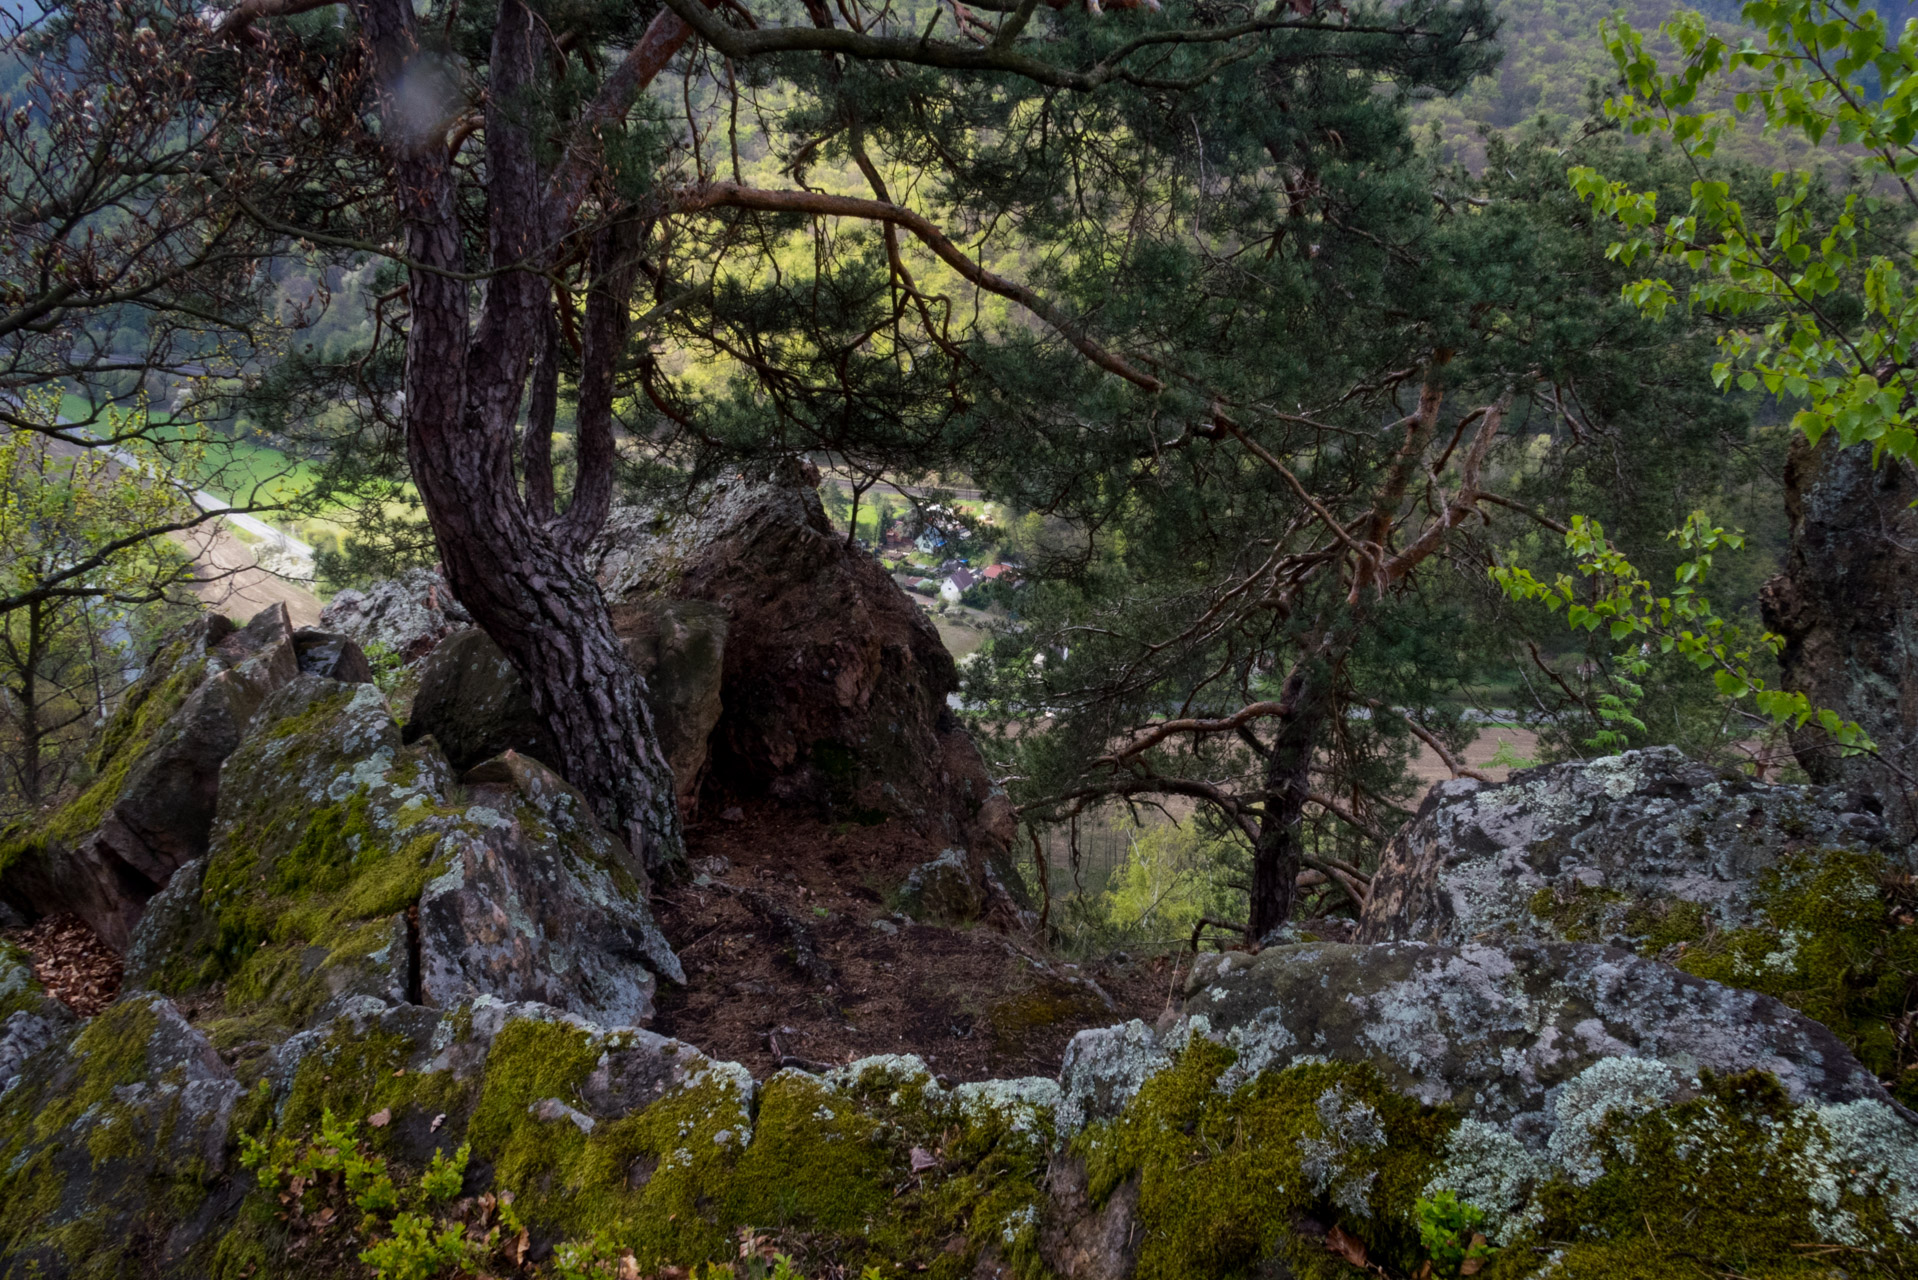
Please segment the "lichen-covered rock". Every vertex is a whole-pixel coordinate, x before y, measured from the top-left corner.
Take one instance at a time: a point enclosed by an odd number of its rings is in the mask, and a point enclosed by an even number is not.
[[[240,743],[250,718],[269,694],[300,673],[292,627],[283,604],[259,612],[243,629],[216,615],[200,621],[165,643],[98,739],[90,760],[98,779],[60,812],[0,845],[0,895],[34,915],[72,910],[112,947],[125,947],[146,900],[168,882],[178,867],[206,852],[217,806],[221,763]]]
[[[958,685],[956,666],[922,611],[904,595],[876,559],[832,531],[813,486],[796,466],[781,465],[768,474],[728,476],[665,509],[616,508],[594,548],[602,587],[616,606],[653,597],[702,600],[723,607],[731,620],[723,663],[722,712],[712,740],[711,780],[724,790],[742,795],[766,793],[785,801],[847,814],[902,817],[980,860],[1006,857],[1014,829],[1008,800],[992,784],[975,747],[946,704]]]
[[[469,773],[465,827],[444,837],[434,856],[446,866],[424,888],[418,902],[419,993],[426,1004],[447,1007],[484,993],[512,1001],[536,1001],[561,1007],[608,1026],[638,1026],[652,1018],[656,972],[683,983],[680,963],[656,925],[622,847],[598,825],[584,799],[550,769],[530,758],[511,752]]]
[[[17,1086],[27,1062],[55,1043],[64,1044],[71,1035],[76,1021],[66,1007],[47,996],[40,982],[34,977],[27,955],[11,943],[0,943],[0,1099]]]
[[[1824,1027],[1772,998],[1692,977],[1656,961],[1597,945],[1528,942],[1500,945],[1310,944],[1200,957],[1187,984],[1189,1025],[1233,1048],[1238,1058],[1223,1079],[1228,1086],[1304,1059],[1366,1064],[1405,1095],[1533,1136],[1550,1134],[1560,1089],[1603,1058],[1641,1058],[1662,1064],[1681,1079],[1762,1070],[1775,1076],[1793,1102],[1890,1101],[1880,1082]],[[1065,1085],[1068,1098],[1079,1092],[1070,1074]]]
[[[245,741],[223,770],[220,811],[207,858],[143,920],[129,949],[127,983],[178,995],[220,983],[234,1025],[215,1034],[253,1035],[267,1026],[298,1027],[358,994],[403,1002],[418,985],[406,914],[443,858],[437,853],[442,837],[467,825],[443,804],[452,781],[447,767],[430,748],[405,749],[378,688],[302,674],[263,703]]]
[[[559,758],[548,728],[533,710],[530,694],[510,661],[482,629],[468,627],[445,638],[419,666],[419,682],[402,736],[409,743],[431,735],[455,770],[462,771],[509,750],[551,763]]]
[[[966,1275],[980,1257],[1014,1261],[1030,1275],[1044,1200],[1042,1185],[1052,1141],[1050,1081],[997,1082],[993,1087],[944,1091],[915,1057],[870,1058],[820,1077],[789,1070],[757,1083],[738,1065],[710,1060],[689,1045],[636,1030],[609,1030],[544,1006],[483,999],[442,1013],[359,1002],[331,1024],[298,1034],[269,1056],[243,1118],[261,1187],[247,1197],[214,1255],[215,1268],[278,1274],[315,1242],[287,1222],[291,1164],[323,1128],[400,1187],[402,1203],[415,1203],[418,1171],[457,1152],[466,1164],[469,1198],[441,1212],[472,1214],[474,1191],[511,1192],[514,1217],[580,1272],[659,1269],[738,1255],[738,1240],[777,1226],[804,1234],[815,1254],[862,1266]],[[340,1212],[336,1233],[358,1241],[386,1236],[391,1210],[362,1212],[321,1189],[302,1201],[306,1224],[324,1202]],[[520,1273],[510,1232],[468,1255],[466,1271],[491,1274]]]
[[[216,1188],[229,1172],[229,1124],[243,1089],[203,1036],[164,998],[148,995],[124,999],[90,1022],[64,1050],[36,1055],[0,1101],[0,1252],[11,1275],[116,1275],[123,1259],[144,1256],[156,1271],[176,1262],[200,1244],[213,1223],[203,1209],[217,1202]]]
[[[348,636],[362,647],[394,655],[408,664],[428,655],[440,641],[458,629],[472,625],[472,619],[436,571],[426,568],[413,568],[390,580],[384,580],[363,590],[345,590],[338,593],[320,613],[320,628]]]
[[[223,1047],[325,1021],[354,1001],[452,1005],[486,993],[512,999],[538,994],[556,1006],[630,1023],[650,1016],[654,972],[680,977],[676,959],[652,923],[642,885],[572,791],[531,761],[508,761],[498,774],[462,792],[431,742],[406,746],[377,688],[302,675],[270,697],[224,770],[219,818],[209,855],[143,919],[129,952],[128,984],[180,995],[216,987],[226,1014],[211,1025]]]
[[[691,814],[707,758],[708,740],[719,717],[721,665],[727,623],[724,611],[705,602],[652,599],[625,604],[614,612],[615,629],[646,686],[646,701],[660,745],[672,769],[682,814]],[[431,734],[456,769],[463,770],[509,750],[550,763],[558,758],[548,729],[532,707],[530,695],[512,664],[485,633],[473,627],[446,638],[419,667],[419,685],[404,732],[407,743]]]
[[[1501,785],[1459,779],[1434,786],[1417,816],[1396,835],[1381,860],[1357,935],[1359,942],[1418,941],[1452,944],[1497,938],[1593,941],[1637,948],[1685,922],[1693,930],[1742,928],[1754,922],[1753,892],[1760,873],[1794,850],[1831,847],[1870,849],[1886,845],[1890,835],[1876,815],[1858,809],[1854,797],[1836,788],[1766,784],[1690,762],[1673,748],[1652,748],[1592,761],[1519,771]]]
[[[898,891],[899,909],[917,920],[954,923],[976,920],[986,908],[986,898],[979,877],[962,850],[949,848],[935,858],[915,867],[908,875]]]
[[[1411,1099],[1371,1064],[1308,1055],[1252,1073],[1241,1049],[1196,1033],[1146,1074],[1122,1109],[1079,1132],[1054,1165],[1054,1197],[1043,1240],[1045,1261],[1071,1280],[1125,1280],[1133,1275],[1198,1279],[1227,1275],[1337,1277],[1357,1249],[1385,1275],[1414,1274],[1448,1261],[1437,1245],[1449,1234],[1453,1268],[1476,1232],[1489,1237],[1478,1251],[1480,1274],[1502,1279],[1555,1276],[1624,1277],[1675,1275],[1695,1265],[1739,1275],[1798,1275],[1808,1250],[1846,1257],[1847,1276],[1896,1277],[1918,1236],[1918,1129],[1882,1101],[1794,1102],[1764,1073],[1686,1075],[1648,1057],[1596,1058],[1555,1090],[1551,1128],[1532,1134]]]

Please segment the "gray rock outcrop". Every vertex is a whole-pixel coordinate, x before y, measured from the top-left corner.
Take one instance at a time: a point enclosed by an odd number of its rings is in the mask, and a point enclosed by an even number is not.
[[[1838,847],[1874,849],[1888,845],[1891,835],[1877,816],[1856,806],[1855,796],[1838,788],[1765,784],[1691,762],[1674,748],[1653,748],[1597,760],[1518,771],[1502,785],[1463,779],[1435,785],[1415,818],[1397,833],[1381,859],[1356,937],[1358,942],[1420,941],[1457,945],[1490,938],[1595,941],[1636,947],[1674,903],[1695,903],[1718,929],[1733,929],[1753,923],[1751,892],[1760,872],[1794,849]]]
[[[1890,1101],[1881,1083],[1824,1027],[1772,998],[1692,977],[1659,962],[1597,945],[1529,942],[1505,945],[1309,944],[1199,958],[1187,983],[1186,1015],[1239,1052],[1229,1079],[1238,1080],[1309,1057],[1372,1065],[1399,1091],[1428,1105],[1449,1104],[1468,1116],[1527,1134],[1549,1124],[1561,1086],[1605,1058],[1657,1061],[1681,1080],[1760,1069],[1773,1073],[1795,1102]]]
[[[202,1243],[237,1196],[222,1193],[232,1166],[229,1130],[235,1106],[244,1091],[201,1031],[190,1025],[170,1002],[156,995],[124,998],[70,1039],[66,1036],[29,1061],[0,1100],[0,1124],[7,1136],[8,1182],[29,1182],[35,1229],[48,1243],[10,1259],[15,1274],[70,1275],[60,1241],[98,1241],[131,1255],[144,1255],[155,1270],[165,1269]],[[189,1211],[162,1216],[153,1210],[157,1188]]]
[[[378,689],[303,674],[269,697],[223,771],[220,812],[209,854],[155,900],[128,950],[128,986],[184,995],[224,983],[229,1006],[256,1011],[290,1029],[321,1023],[359,1001],[446,1007],[484,995],[510,1000],[532,997],[613,1025],[636,1025],[650,1017],[656,973],[683,980],[676,957],[653,923],[642,878],[572,789],[533,761],[509,755],[456,788],[451,770],[430,741],[405,745]]]
[[[144,904],[183,864],[206,853],[217,807],[221,764],[240,744],[249,721],[268,695],[301,673],[292,627],[284,606],[276,604],[256,615],[243,629],[214,614],[169,641],[124,700],[101,736],[91,761],[100,777],[91,788],[20,843],[0,878],[0,895],[33,916],[72,910],[112,947],[125,947]]]
[[[440,641],[457,630],[472,625],[472,619],[436,571],[426,568],[414,568],[362,590],[341,590],[321,612],[320,627],[349,637],[365,649],[377,648],[409,664],[427,656]]]
[[[622,847],[599,827],[583,797],[539,761],[510,752],[467,774],[467,815],[484,829],[450,833],[434,854],[439,871],[418,899],[419,991],[422,1003],[447,1008],[482,994],[509,1001],[537,1001],[612,1027],[639,1026],[652,1017],[656,973],[684,983],[680,963],[655,923]]]

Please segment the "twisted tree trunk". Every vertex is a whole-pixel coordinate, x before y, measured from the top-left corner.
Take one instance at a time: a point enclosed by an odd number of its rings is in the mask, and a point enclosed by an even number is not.
[[[616,224],[595,234],[582,351],[577,443],[582,479],[565,514],[555,515],[549,453],[543,438],[526,451],[530,472],[523,498],[515,467],[517,421],[539,335],[553,335],[551,267],[589,185],[592,146],[678,46],[670,40],[643,42],[581,119],[584,126],[552,174],[541,173],[525,103],[537,91],[540,48],[533,16],[521,0],[500,0],[492,44],[484,117],[488,242],[483,302],[476,321],[469,315],[476,273],[467,264],[456,214],[453,150],[441,132],[457,105],[408,0],[356,0],[353,7],[376,68],[378,105],[406,235],[410,315],[404,383],[408,456],[453,592],[519,671],[559,750],[554,766],[590,797],[604,823],[625,837],[637,870],[649,872],[681,856],[681,843],[671,775],[649,722],[641,676],[629,665],[584,552],[609,510],[614,452],[611,415],[613,367],[624,336],[633,278],[631,229]],[[534,389],[533,431],[551,430],[553,385],[549,348]],[[447,84],[448,102],[426,102],[436,84]]]

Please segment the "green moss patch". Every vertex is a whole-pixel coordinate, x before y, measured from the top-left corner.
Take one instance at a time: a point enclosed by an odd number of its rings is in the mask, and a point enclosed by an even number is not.
[[[1563,894],[1550,887],[1540,889],[1528,902],[1528,908],[1535,917],[1549,922],[1555,936],[1569,942],[1601,942],[1611,930],[1614,918],[1619,915],[1627,899],[1615,890],[1574,884]]]
[[[1772,995],[1831,1028],[1907,1105],[1918,1105],[1918,1042],[1907,1027],[1907,1015],[1918,1003],[1918,897],[1909,878],[1877,854],[1837,849],[1801,852],[1784,858],[1761,874],[1753,897],[1760,921],[1752,927],[1699,937],[1674,958],[1677,966],[1698,976]]]
[[[16,823],[0,833],[0,874],[21,860],[44,858],[54,851],[67,848],[100,826],[124,789],[129,773],[164,725],[175,715],[206,676],[206,657],[190,655],[189,639],[183,636],[169,643],[154,660],[147,674],[127,691],[88,753],[87,762],[93,778],[80,793],[49,816]]]
[[[1209,1280],[1254,1274],[1276,1259],[1302,1278],[1346,1274],[1343,1263],[1299,1227],[1305,1219],[1349,1232],[1365,1243],[1373,1262],[1409,1273],[1423,1261],[1413,1211],[1455,1118],[1397,1095],[1371,1067],[1308,1063],[1261,1076],[1229,1093],[1218,1090],[1218,1079],[1235,1058],[1230,1049],[1195,1039],[1171,1066],[1148,1080],[1120,1118],[1089,1128],[1072,1147],[1086,1162],[1091,1194],[1102,1203],[1127,1180],[1139,1180],[1139,1280]]]
[[[1888,1214],[1885,1199],[1862,1196],[1855,1177],[1870,1155],[1838,1141],[1818,1110],[1793,1106],[1773,1077],[1757,1072],[1722,1079],[1704,1078],[1700,1097],[1638,1116],[1615,1113],[1592,1129],[1589,1151],[1603,1171],[1587,1182],[1559,1175],[1535,1197],[1542,1216],[1522,1238],[1497,1254],[1482,1274],[1492,1280],[1551,1274],[1602,1280],[1691,1275],[1758,1277],[1832,1276],[1835,1262],[1851,1280],[1912,1275],[1918,1263],[1914,1240]],[[1837,1110],[1822,1112],[1836,1126]]]

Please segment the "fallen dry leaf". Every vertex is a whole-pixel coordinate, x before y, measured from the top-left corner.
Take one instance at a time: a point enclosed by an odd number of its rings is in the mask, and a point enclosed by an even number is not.
[[[920,1173],[937,1166],[938,1160],[934,1155],[921,1147],[916,1146],[910,1149],[910,1163],[913,1173]]]
[[[639,1272],[635,1255],[632,1251],[627,1251],[620,1254],[618,1272],[618,1280],[639,1280]]]
[[[445,1113],[438,1113],[432,1120],[429,1126],[429,1131],[436,1131],[444,1122],[446,1118]]]
[[[1355,1267],[1363,1268],[1367,1266],[1368,1256],[1366,1246],[1362,1241],[1335,1226],[1328,1231],[1325,1240],[1327,1250]]]
[[[119,993],[122,975],[122,961],[82,919],[67,912],[43,918],[28,928],[9,932],[6,937],[27,952],[32,972],[51,997],[63,1003],[84,1018],[102,1011]]]
[[[1478,1274],[1483,1268],[1487,1260],[1485,1256],[1481,1253],[1474,1256],[1468,1256],[1460,1266],[1460,1276],[1472,1276]],[[1473,1236],[1469,1247],[1474,1250],[1483,1249],[1487,1242],[1486,1237],[1481,1233]]]
[[[390,1108],[383,1108],[369,1117],[367,1123],[374,1128],[382,1128],[390,1123],[392,1116]]]

